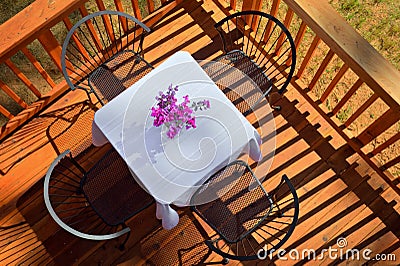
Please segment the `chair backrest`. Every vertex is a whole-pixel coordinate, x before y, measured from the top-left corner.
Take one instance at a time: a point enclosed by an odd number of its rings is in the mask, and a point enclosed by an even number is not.
[[[125,221],[153,203],[154,199],[137,184],[123,160],[114,149],[110,149],[88,172],[71,155],[69,149],[62,153],[53,161],[47,172],[44,183],[44,198],[46,206],[50,214],[57,224],[67,231],[79,237],[94,240],[105,240],[119,237],[131,230],[125,225]]]
[[[224,52],[228,53],[239,50],[245,54],[255,63],[256,63],[277,89],[279,93],[283,93],[288,85],[294,73],[296,62],[296,48],[292,37],[290,33],[283,23],[273,16],[262,12],[249,10],[236,13],[224,18],[215,25],[222,39]]]
[[[102,219],[96,213],[88,202],[80,187],[80,183],[85,173],[84,169],[72,158],[68,149],[55,159],[49,168],[46,175],[44,183],[44,198],[45,204],[51,216],[58,225],[70,233],[82,238],[94,240],[105,240],[115,238],[129,232],[130,228],[124,228],[118,231],[116,227],[106,225]]]
[[[84,17],[75,24],[73,26],[68,33],[63,43],[61,59],[62,71],[65,78],[71,89],[81,88],[86,90],[90,90],[88,77],[101,66],[110,61],[118,54],[125,51],[141,56],[143,51],[142,47],[145,34],[151,30],[146,25],[130,15],[122,12],[107,10],[93,13]],[[119,61],[118,64],[125,63]]]

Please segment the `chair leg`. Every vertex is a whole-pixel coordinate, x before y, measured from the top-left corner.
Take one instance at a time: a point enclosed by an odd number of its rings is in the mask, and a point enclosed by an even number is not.
[[[227,265],[229,263],[229,259],[227,258],[223,258],[223,259],[222,261],[212,262],[208,262],[204,264],[207,265],[222,265],[220,264],[224,265]]]
[[[268,93],[266,96],[267,100],[270,104],[271,108],[275,111],[281,111],[281,106],[279,105],[275,105],[271,103],[275,103],[279,100],[278,99],[277,97],[281,98],[283,96],[276,92],[273,93]]]
[[[277,213],[279,218],[282,218],[283,217],[283,213],[278,203],[277,202],[276,197],[277,196],[273,195],[273,201],[276,206],[277,210],[278,210]]]
[[[126,235],[126,237],[124,241],[119,246],[119,248],[122,252],[125,248],[125,245],[128,240],[130,236],[130,232],[131,234],[130,230]],[[126,228],[127,226],[126,227],[125,223],[123,227]]]
[[[281,106],[277,105],[276,106],[274,105],[270,107],[272,107],[275,111],[281,111]]]

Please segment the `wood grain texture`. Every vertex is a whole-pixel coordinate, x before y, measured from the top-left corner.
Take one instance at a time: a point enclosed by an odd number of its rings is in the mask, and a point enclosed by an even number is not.
[[[55,1],[41,0],[37,0],[22,11],[9,20],[0,25],[0,63],[11,56],[22,47],[26,46],[29,43],[36,39],[43,29],[48,29],[60,21],[74,10],[79,5],[87,1],[85,0]]]
[[[263,184],[267,190],[286,172],[297,191],[300,202],[300,218],[293,234],[282,248],[300,250],[304,248],[321,250],[331,245],[334,249],[337,238],[345,236],[349,243],[347,248],[372,248],[375,253],[387,251],[399,255],[399,228],[400,198],[370,166],[356,153],[312,103],[306,99],[308,95],[291,85],[283,96],[274,97],[273,104],[281,104],[282,110],[273,114],[276,127],[276,148],[273,152],[262,146],[263,156],[274,156],[274,161],[270,169],[264,161],[250,164],[258,175],[263,178]],[[43,176],[48,166],[57,153],[46,133],[46,125],[41,132],[32,120],[7,139],[8,146],[0,152],[7,151],[0,157],[19,161],[0,178],[0,234],[5,237],[0,238],[0,264],[101,265],[194,265],[220,261],[221,257],[209,250],[203,240],[214,234],[212,229],[203,225],[199,217],[193,216],[188,208],[178,208],[180,221],[177,227],[169,231],[162,229],[160,221],[155,218],[155,206],[150,207],[128,221],[132,233],[123,252],[115,248],[124,239],[96,242],[79,239],[59,228],[46,211],[43,200]],[[207,1],[194,7],[188,0],[164,17],[149,36],[146,54],[149,60],[159,63],[175,52],[184,49],[194,55],[206,55],[211,59],[221,52],[210,44],[211,37],[217,36],[209,25],[224,14],[213,1]],[[46,120],[52,112],[66,108],[72,104],[86,100],[86,94],[74,91],[59,100],[42,114]],[[89,149],[78,158],[87,167],[94,163],[109,146],[102,149]],[[305,265],[308,260],[288,261],[278,260],[275,255],[270,263],[278,265]],[[21,144],[25,141],[28,146],[43,145],[37,151],[26,155],[17,147],[28,148]],[[251,262],[239,262],[230,260],[230,265],[264,265],[267,261]],[[65,145],[75,146],[76,138],[65,138],[69,141]],[[61,111],[59,121],[67,121],[68,116]],[[323,264],[339,264],[340,261],[324,260]],[[268,125],[260,116],[258,124],[262,127]],[[262,135],[264,141],[271,137]],[[34,140],[44,140],[43,144]],[[23,154],[23,160],[17,160]]]

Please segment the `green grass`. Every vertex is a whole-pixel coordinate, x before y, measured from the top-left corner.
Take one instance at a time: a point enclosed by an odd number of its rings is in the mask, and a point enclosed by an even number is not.
[[[36,1],[34,0],[16,0],[18,1],[12,0],[0,0],[0,24],[2,24],[10,18],[22,10],[30,4]]]
[[[329,2],[362,36],[390,62],[399,70],[400,70],[400,16],[400,0],[329,0]]]

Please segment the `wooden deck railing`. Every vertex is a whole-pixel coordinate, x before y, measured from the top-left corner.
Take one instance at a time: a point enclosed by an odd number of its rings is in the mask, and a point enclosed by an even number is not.
[[[277,16],[290,30],[295,40],[298,53],[297,69],[291,83],[312,105],[347,142],[350,146],[362,156],[369,164],[376,171],[400,194],[400,73],[386,60],[364,39],[329,5],[328,1],[312,0],[278,0],[268,1],[270,6],[263,5],[263,1],[244,0],[241,7],[236,0],[231,0],[229,4],[232,10],[240,10],[257,9]]]
[[[297,69],[291,83],[348,143],[356,151],[399,193],[400,159],[399,151],[400,143],[400,73],[388,62],[339,15],[331,8],[327,1],[313,0],[272,0],[267,2],[259,0],[244,0],[239,6],[239,1],[213,0],[223,6],[227,6],[226,13],[231,13],[235,10],[257,9],[272,14],[280,19],[290,30],[295,40],[298,52]],[[77,18],[97,10],[114,9],[132,13],[147,24],[150,25],[181,1],[152,0],[142,1],[146,5],[140,8],[137,0],[114,0],[114,7],[105,6],[103,0],[70,0],[58,1],[38,0],[0,27],[0,61],[13,73],[36,100],[31,104],[16,93],[7,82],[0,80],[0,87],[22,111],[15,115],[4,106],[0,105],[0,113],[10,121],[2,128],[0,139],[47,105],[66,90],[66,85],[62,78],[53,74],[42,65],[47,61],[38,57],[31,45],[38,42],[51,62],[59,69],[61,46],[54,31],[66,32]],[[33,79],[29,78],[13,63],[14,57],[24,57],[40,73]],[[42,86],[45,82],[49,88],[48,92],[42,92]]]

